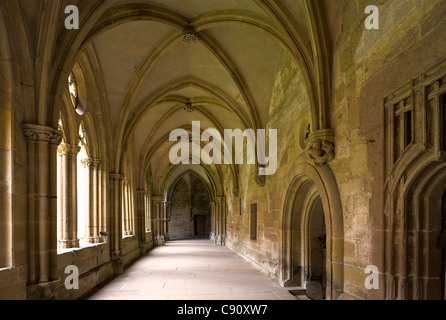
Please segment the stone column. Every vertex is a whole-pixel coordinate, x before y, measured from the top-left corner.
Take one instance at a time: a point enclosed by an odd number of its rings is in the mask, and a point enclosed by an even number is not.
[[[157,246],[161,246],[165,244],[165,240],[163,234],[162,218],[163,212],[163,204],[164,198],[161,196],[155,196],[152,198],[153,204],[153,218],[154,230],[155,243]]]
[[[89,159],[91,158],[81,160],[82,165],[87,169],[88,188],[87,197],[87,204],[85,220],[85,237],[84,241],[87,243],[98,243],[99,241],[99,176],[98,172],[100,161],[95,159]]]
[[[53,297],[53,289],[58,279],[57,266],[57,217],[57,175],[57,156],[56,149],[62,139],[62,133],[51,128],[38,125],[24,125],[23,130],[27,145],[27,175],[28,199],[27,214],[28,248],[28,278],[27,293],[29,299],[49,299]]]
[[[128,181],[124,179],[122,189],[123,187],[122,196],[122,214],[123,220],[122,218],[123,230],[123,235],[126,236],[128,235],[128,202],[127,191]]]
[[[62,184],[61,205],[61,217],[60,215],[61,223],[61,239],[59,239],[59,248],[75,248],[79,247],[79,241],[77,233],[78,196],[77,193],[77,155],[81,149],[78,145],[61,144],[58,148],[58,152],[61,156],[61,164],[62,168],[61,175]]]
[[[214,240],[216,245],[220,245],[223,246],[225,245],[226,231],[226,205],[225,198],[223,197],[216,197],[214,198],[215,204],[215,211],[216,225],[215,236]]]
[[[146,250],[145,246],[146,242],[145,232],[146,226],[145,228],[146,219],[145,221],[146,209],[146,191],[141,189],[142,190],[137,190],[136,195],[136,229],[139,240],[140,250],[142,255],[146,255]]]
[[[169,239],[169,231],[168,227],[170,219],[171,202],[167,201],[164,201],[163,206],[163,233],[164,239]]]
[[[211,212],[211,225],[210,240],[215,240],[216,230],[216,226],[215,209],[215,202],[213,201],[210,202]]]
[[[128,197],[129,201],[128,202],[129,207],[128,210],[128,235],[135,235],[135,206],[134,201],[133,184],[129,182],[128,189]]]
[[[110,233],[110,247],[113,264],[115,273],[123,273],[123,266],[121,258],[122,250],[122,236],[123,232],[122,227],[122,220],[123,208],[122,204],[123,196],[123,186],[124,176],[120,174],[110,174],[110,204],[111,208],[110,213],[111,218]]]

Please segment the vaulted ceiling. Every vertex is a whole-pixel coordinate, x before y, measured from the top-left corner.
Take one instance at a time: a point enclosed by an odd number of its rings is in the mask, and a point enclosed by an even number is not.
[[[183,128],[190,131],[192,121],[200,121],[202,130],[209,128],[224,129],[261,129],[267,126],[277,64],[283,55],[288,55],[301,67],[306,78],[313,109],[316,117],[324,100],[323,94],[311,86],[323,78],[320,57],[324,51],[314,19],[321,13],[312,0],[283,0],[279,1],[245,0],[157,0],[132,2],[122,0],[108,1],[85,35],[76,57],[86,56],[94,71],[108,114],[109,127],[112,133],[115,150],[125,150],[131,140],[138,153],[133,158],[138,160],[142,172],[151,167],[154,176],[173,174],[168,155],[172,143],[168,138],[172,129]],[[221,170],[212,166],[206,169],[221,177]],[[117,171],[122,160],[116,159]],[[232,167],[232,174],[236,174],[237,169]]]

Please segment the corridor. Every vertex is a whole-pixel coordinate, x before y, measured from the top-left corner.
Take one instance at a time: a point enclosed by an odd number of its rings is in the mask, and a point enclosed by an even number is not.
[[[170,241],[164,246],[154,248],[148,255],[135,262],[123,273],[88,298],[92,300],[226,300],[296,300],[294,296],[289,293],[289,288],[282,288],[267,276],[245,261],[226,247],[214,246],[212,241],[200,239]]]

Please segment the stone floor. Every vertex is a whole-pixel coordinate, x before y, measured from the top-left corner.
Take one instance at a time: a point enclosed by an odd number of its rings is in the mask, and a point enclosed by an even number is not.
[[[282,288],[267,276],[227,248],[216,246],[209,240],[195,240],[169,241],[166,246],[154,248],[150,253],[133,264],[121,275],[90,296],[91,300],[184,300],[293,300],[300,299],[290,294],[289,288]]]

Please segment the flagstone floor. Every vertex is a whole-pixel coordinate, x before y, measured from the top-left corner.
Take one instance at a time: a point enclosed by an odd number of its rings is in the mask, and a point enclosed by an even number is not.
[[[192,240],[172,241],[161,247],[156,247],[146,256],[137,261],[132,265],[121,275],[114,279],[88,298],[92,300],[228,300],[294,300],[299,299],[289,293],[290,288],[282,288],[267,276],[226,247],[215,246],[210,240],[194,239]]]

